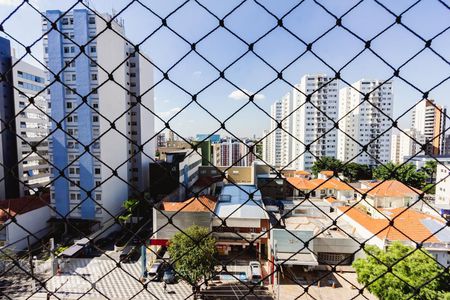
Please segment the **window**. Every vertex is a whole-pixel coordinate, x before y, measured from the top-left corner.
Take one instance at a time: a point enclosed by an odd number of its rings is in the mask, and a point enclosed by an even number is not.
[[[72,109],[73,105],[73,103],[71,102],[66,102],[66,108],[68,109]]]
[[[101,172],[100,168],[95,168],[94,171],[95,175],[100,175],[101,173]]]
[[[99,119],[99,117],[97,116],[93,116],[93,121],[94,123],[98,123]]]
[[[95,80],[93,81],[97,80],[97,74],[93,73],[95,74],[91,74],[91,80]]]
[[[88,23],[91,24],[95,24],[95,18],[96,17],[92,16],[90,18],[89,16]]]
[[[96,46],[91,46],[90,49],[91,54],[92,53],[96,53]]]

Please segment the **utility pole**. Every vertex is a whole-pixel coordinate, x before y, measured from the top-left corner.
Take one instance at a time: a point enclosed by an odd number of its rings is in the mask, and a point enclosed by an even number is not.
[[[52,270],[52,275],[54,276],[56,275],[57,267],[55,263],[55,259],[54,250],[55,252],[54,238],[50,238],[49,243],[50,241],[50,259]]]
[[[33,264],[31,248],[30,237],[31,236],[27,235],[28,254],[29,261],[30,267],[30,271],[32,279],[33,281],[34,279],[34,268]]]

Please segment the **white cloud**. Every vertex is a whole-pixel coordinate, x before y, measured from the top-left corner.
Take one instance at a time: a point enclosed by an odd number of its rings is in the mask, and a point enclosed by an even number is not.
[[[24,0],[0,0],[0,5],[7,6],[16,6],[20,5],[23,1]],[[37,5],[37,1],[35,0],[31,0],[30,3],[31,4],[36,7]]]
[[[158,115],[163,118],[166,118],[171,116],[175,114],[181,110],[181,108],[180,107],[176,107],[174,108],[173,108],[167,111],[163,112],[159,112]]]
[[[253,93],[245,89],[241,90],[236,90],[232,92],[227,96],[230,98],[236,100],[247,100],[250,98],[245,94],[252,95]],[[265,95],[261,94],[257,94],[254,96],[254,100],[260,100],[265,99]]]
[[[16,6],[23,2],[22,0],[0,0],[0,5],[12,6]]]

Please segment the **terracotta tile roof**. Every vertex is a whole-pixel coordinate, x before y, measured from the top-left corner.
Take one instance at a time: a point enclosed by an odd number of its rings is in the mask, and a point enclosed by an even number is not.
[[[326,179],[314,179],[310,180],[310,183],[318,190],[325,189],[346,190],[353,190],[352,187],[341,181],[335,178],[324,180]]]
[[[412,196],[416,196],[422,192],[421,190],[410,187],[397,180],[389,180],[382,182],[371,182],[366,184],[372,188],[367,191],[367,195],[378,197],[399,197]]]
[[[193,197],[183,202],[162,202],[162,209],[166,211],[173,211],[194,212],[209,212],[214,211],[216,204],[217,199],[215,197],[207,195],[202,195],[197,198]]]
[[[299,170],[295,171],[295,174],[298,175],[310,175],[310,173],[306,171],[302,170]]]
[[[334,175],[334,171],[329,170],[326,170],[322,171],[319,173],[328,177],[333,177]]]
[[[325,199],[327,202],[332,203],[337,202],[337,199],[333,197],[329,197]]]
[[[440,242],[440,241],[433,233],[420,221],[426,219],[433,219],[441,223],[445,226],[443,219],[436,218],[426,214],[411,209],[403,208],[399,208],[382,211],[394,221],[393,227],[389,225],[389,221],[385,218],[373,218],[359,209],[346,207],[338,207],[339,210],[369,231],[381,239],[386,239],[390,241],[405,241],[426,242]]]
[[[297,189],[300,190],[311,190],[315,188],[315,185],[314,185],[308,180],[304,178],[292,177],[290,177],[286,179],[286,180]]]
[[[48,193],[41,196],[25,196],[21,198],[10,199],[2,200],[0,202],[0,222],[5,222],[12,216],[23,214],[33,210],[38,209],[42,207],[50,205],[50,196]]]
[[[287,178],[287,181],[294,186],[297,190],[320,190],[324,189],[347,190],[353,190],[352,187],[341,181],[335,178],[327,179],[316,179],[308,180],[304,178],[294,178],[290,177],[292,178]]]

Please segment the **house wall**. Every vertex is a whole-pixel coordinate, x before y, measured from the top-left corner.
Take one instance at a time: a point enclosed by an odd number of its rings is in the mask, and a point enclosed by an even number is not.
[[[9,249],[15,251],[19,251],[25,249],[27,246],[27,241],[26,237],[30,234],[26,231],[28,231],[34,234],[36,233],[36,238],[42,238],[47,232],[45,229],[50,225],[46,224],[50,217],[50,209],[47,205],[38,209],[28,212],[24,214],[16,215],[16,222],[7,221],[6,225],[7,237],[7,241],[4,246]],[[30,236],[30,243],[33,244],[38,240],[34,237]]]
[[[211,229],[211,213],[207,212],[179,212],[159,211],[155,209],[154,210],[153,214],[154,218],[154,229],[155,233],[153,238],[158,239],[164,239],[168,240],[172,238],[176,233],[180,232],[193,225],[197,225]],[[169,217],[172,217],[172,224],[168,224]]]

